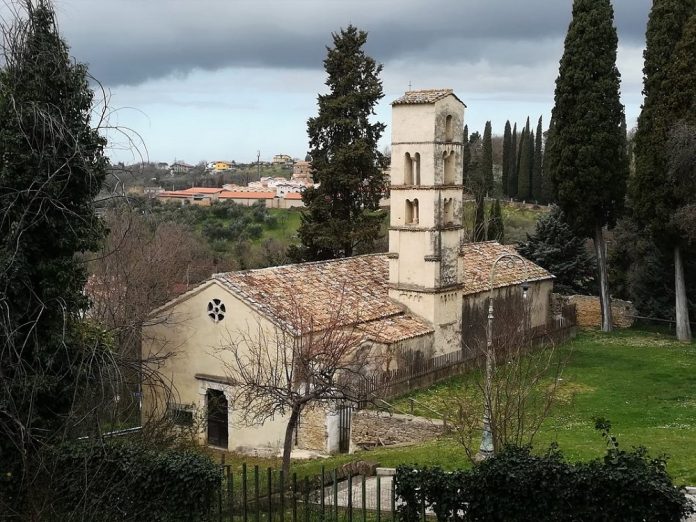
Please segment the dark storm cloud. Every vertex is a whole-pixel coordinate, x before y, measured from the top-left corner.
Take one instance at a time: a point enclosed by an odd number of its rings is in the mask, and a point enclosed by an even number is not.
[[[321,68],[331,32],[352,23],[369,32],[368,52],[383,63],[398,60],[438,63],[456,62],[529,65],[552,59],[543,42],[563,39],[570,19],[571,0],[220,0],[57,0],[57,9],[62,30],[78,60],[89,62],[92,75],[109,85],[136,85],[148,79],[188,73],[197,69],[212,70],[226,67],[277,68]],[[642,46],[650,0],[615,0],[616,20],[622,45]]]

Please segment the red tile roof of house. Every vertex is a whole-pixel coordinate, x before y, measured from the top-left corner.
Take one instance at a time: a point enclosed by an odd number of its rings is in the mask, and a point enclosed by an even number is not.
[[[193,187],[180,191],[185,192],[191,194],[214,194],[222,192],[223,190],[222,188],[200,187]]]
[[[227,190],[220,192],[219,199],[272,199],[276,197],[276,192],[262,192],[240,191],[228,191]]]
[[[285,195],[285,199],[296,200],[301,200],[302,198],[302,194],[300,193],[294,192],[290,192],[292,193],[288,193]]]

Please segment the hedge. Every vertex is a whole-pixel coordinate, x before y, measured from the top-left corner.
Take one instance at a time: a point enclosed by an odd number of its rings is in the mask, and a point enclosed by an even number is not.
[[[683,490],[674,486],[666,471],[664,458],[651,459],[641,447],[627,452],[613,447],[603,459],[577,464],[569,464],[554,446],[544,456],[533,455],[529,448],[507,447],[498,455],[483,462],[471,470],[448,472],[436,467],[419,469],[409,466],[398,466],[395,479],[396,494],[403,502],[398,509],[400,520],[410,522],[420,521],[425,510],[432,510],[440,521],[581,521],[585,522],[604,521],[679,521],[692,511]]]
[[[52,449],[50,455],[52,467],[56,471],[46,484],[51,496],[55,519],[140,521],[144,520],[153,521],[205,520],[221,485],[222,475],[220,467],[207,456],[192,450],[154,448],[141,445],[136,441],[109,439],[98,445],[82,441],[62,445]]]

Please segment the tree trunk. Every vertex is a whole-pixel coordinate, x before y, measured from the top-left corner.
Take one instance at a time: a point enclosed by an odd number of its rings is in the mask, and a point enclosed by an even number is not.
[[[290,464],[290,460],[293,443],[293,435],[297,425],[301,408],[300,406],[295,406],[292,410],[286,429],[284,442],[282,464],[282,469],[285,477],[289,477]]]
[[[600,303],[601,307],[602,323],[601,327],[603,332],[611,332],[613,325],[612,320],[611,303],[608,282],[608,272],[607,267],[606,250],[603,237],[602,227],[598,224],[595,229],[594,244],[596,253],[598,268],[599,285],[600,289]]]
[[[675,287],[676,301],[675,305],[676,311],[676,331],[678,340],[688,342],[690,342],[692,338],[689,320],[688,303],[686,294],[686,290],[683,261],[682,261],[681,250],[679,246],[674,246],[674,253],[675,277]]]

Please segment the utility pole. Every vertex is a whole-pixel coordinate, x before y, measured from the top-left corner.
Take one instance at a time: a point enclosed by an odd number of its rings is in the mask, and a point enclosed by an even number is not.
[[[258,180],[256,181],[260,181],[260,152],[261,151],[257,150],[257,176]]]

